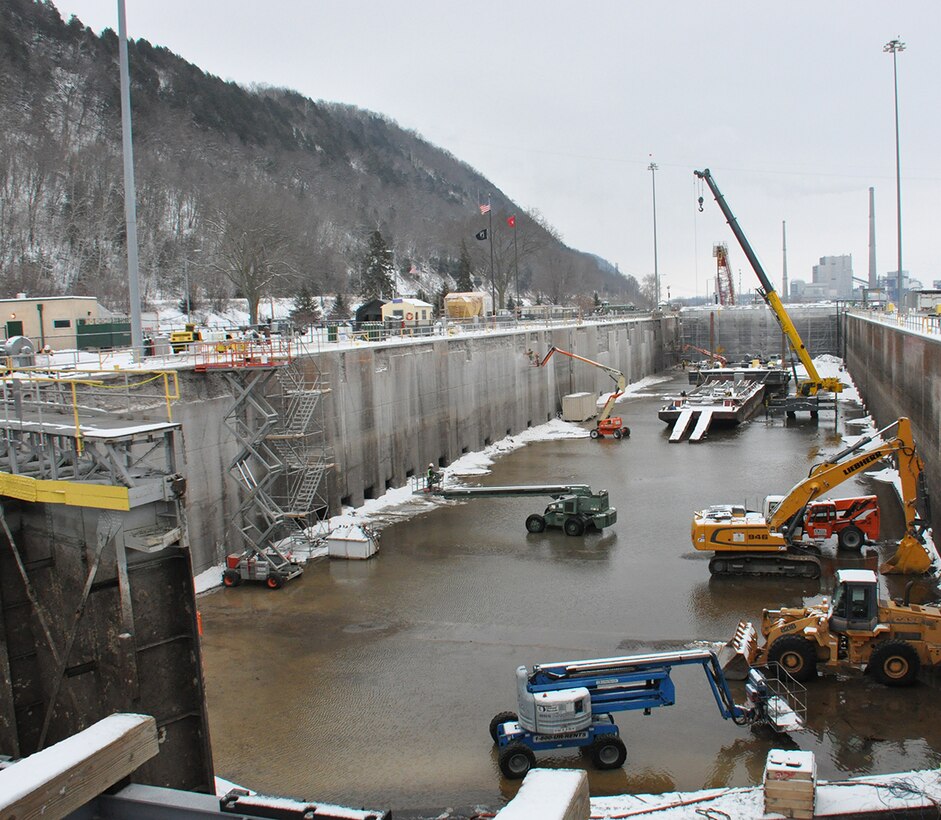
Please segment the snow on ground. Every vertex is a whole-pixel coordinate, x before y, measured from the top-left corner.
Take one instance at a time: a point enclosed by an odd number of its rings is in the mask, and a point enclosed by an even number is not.
[[[632,397],[657,395],[654,393],[644,391],[657,384],[671,380],[671,376],[648,376],[626,386],[620,397],[616,400],[615,404],[619,404],[626,399]],[[607,402],[611,395],[610,391],[609,393],[603,393],[597,400],[597,406],[602,407]]]
[[[749,788],[714,789],[697,791],[591,798],[591,820],[615,820],[621,818],[655,818],[659,820],[700,820],[704,817],[730,817],[739,820],[758,820],[764,816],[764,790],[758,786]],[[818,781],[815,797],[814,816],[852,816],[867,812],[936,807],[941,799],[941,772],[930,770],[861,777],[843,781]]]

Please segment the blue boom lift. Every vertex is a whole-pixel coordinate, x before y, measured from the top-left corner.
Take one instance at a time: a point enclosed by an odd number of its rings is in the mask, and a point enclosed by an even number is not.
[[[623,766],[627,753],[611,712],[641,709],[648,716],[653,708],[675,704],[675,687],[670,675],[674,666],[702,665],[722,717],[740,725],[765,724],[780,732],[801,730],[806,712],[804,689],[779,669],[778,679],[768,678],[758,669],[751,669],[745,687],[747,704],[736,706],[715,653],[709,650],[683,650],[639,655],[535,665],[530,672],[524,665],[517,668],[518,712],[500,712],[490,722],[490,734],[499,749],[499,766],[505,778],[521,779],[535,763],[535,752],[580,746],[589,752],[596,769],[613,769]]]

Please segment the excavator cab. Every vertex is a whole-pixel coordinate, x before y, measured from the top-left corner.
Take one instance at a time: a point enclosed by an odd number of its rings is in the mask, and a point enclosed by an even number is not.
[[[869,570],[839,570],[836,575],[836,581],[833,596],[829,610],[828,620],[830,631],[834,633],[844,633],[848,631],[860,631],[872,633],[878,622],[878,583],[875,573]]]

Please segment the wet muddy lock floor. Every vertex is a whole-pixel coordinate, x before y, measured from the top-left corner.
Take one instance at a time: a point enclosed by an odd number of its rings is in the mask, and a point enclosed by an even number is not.
[[[617,405],[633,435],[621,441],[572,438],[531,443],[496,459],[489,474],[466,478],[467,484],[585,483],[608,492],[619,519],[612,528],[573,539],[556,530],[528,535],[523,522],[548,501],[540,498],[484,498],[439,504],[382,529],[380,554],[367,561],[319,559],[280,591],[249,584],[204,595],[199,600],[213,755],[217,774],[258,791],[344,805],[397,809],[476,805],[497,808],[516,793],[519,783],[502,779],[488,729],[492,715],[516,707],[514,671],[518,665],[675,649],[727,640],[740,619],[759,620],[762,607],[793,606],[829,593],[836,567],[875,567],[892,549],[837,554],[834,545],[825,545],[821,580],[710,579],[707,554],[694,551],[690,541],[692,511],[711,504],[737,502],[758,510],[765,494],[787,492],[821,456],[842,449],[841,434],[857,435],[860,407],[841,402],[838,416],[766,419],[762,412],[739,428],[714,431],[701,443],[668,443],[669,428],[656,417],[663,397],[687,386],[683,373]],[[888,689],[859,673],[825,676],[808,684],[808,730],[788,738],[722,720],[703,672],[699,666],[673,670],[678,700],[672,707],[614,715],[629,752],[623,770],[598,772],[575,750],[537,756],[538,765],[587,768],[592,796],[758,784],[769,748],[812,750],[822,779],[935,767],[941,762],[941,721],[935,720],[940,680],[929,672],[912,688]],[[899,538],[903,522],[893,488],[863,475],[841,486],[834,495],[878,493],[883,508],[883,538]],[[882,577],[882,595],[900,596],[907,579]],[[742,684],[731,684],[738,702],[743,699]]]

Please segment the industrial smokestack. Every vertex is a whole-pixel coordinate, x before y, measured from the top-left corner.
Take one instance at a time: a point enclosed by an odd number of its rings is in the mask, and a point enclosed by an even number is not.
[[[874,188],[870,186],[869,191],[869,288],[878,288],[878,277],[876,265],[876,255],[874,211]]]

